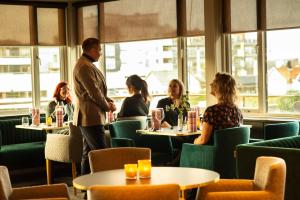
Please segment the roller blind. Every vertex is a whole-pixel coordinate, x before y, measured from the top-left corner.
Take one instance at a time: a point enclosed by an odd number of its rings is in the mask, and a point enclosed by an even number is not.
[[[0,5],[0,45],[30,45],[31,43],[30,32],[30,25],[31,27],[30,20],[30,13],[31,7],[29,6],[7,5]]]
[[[37,20],[38,40],[38,44],[41,45],[64,45],[66,40],[65,37],[65,32],[64,13],[64,9],[52,8],[37,8]]]
[[[239,32],[247,32],[254,31],[258,30],[257,19],[258,19],[257,6],[257,0],[224,0],[224,6],[223,4],[224,12],[224,18],[223,16],[224,24],[224,31],[228,33]]]
[[[98,13],[98,7],[97,5],[93,5],[91,6],[87,6],[78,8],[77,14],[78,26],[78,44],[80,44],[84,41],[83,40],[90,37],[99,38]]]
[[[264,0],[265,4],[266,2],[265,9],[265,27],[264,28],[268,30],[272,29],[293,28],[300,27],[300,0]]]
[[[177,27],[176,4],[176,0],[122,0],[120,1],[116,1],[101,3],[100,16],[100,38],[101,42],[118,42],[125,41],[146,40],[151,39],[172,38],[177,36]]]
[[[204,35],[204,0],[186,0],[186,23],[187,31],[185,36],[191,36]]]

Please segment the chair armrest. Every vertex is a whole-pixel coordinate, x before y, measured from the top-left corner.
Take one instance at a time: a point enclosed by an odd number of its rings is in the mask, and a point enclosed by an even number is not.
[[[252,191],[254,188],[253,182],[252,180],[244,179],[222,179],[217,182],[212,184],[210,184],[204,187],[200,188],[200,192],[201,196],[206,194],[210,192],[220,192],[224,191],[228,192],[233,191]]]
[[[240,200],[244,199],[259,200],[266,200],[271,198],[270,193],[266,191],[237,191],[233,192],[214,192],[208,193],[206,197],[205,196],[205,200],[225,200],[223,199],[230,200]]]
[[[12,199],[33,199],[52,198],[63,198],[70,199],[70,197],[67,189],[67,185],[65,184],[55,184],[51,185],[48,185],[34,186],[15,188],[14,187],[13,192],[11,198]]]
[[[111,138],[111,146],[114,147],[135,147],[135,143],[134,140],[127,138]]]
[[[257,142],[261,142],[265,140],[264,139],[252,138],[250,138],[249,141],[249,143]]]
[[[70,137],[69,135],[55,134],[47,134],[47,137],[45,147],[45,158],[50,160],[64,162],[70,162]]]
[[[215,154],[216,150],[215,146],[209,145],[198,145],[194,144],[184,143],[182,147],[180,162],[180,166],[183,167],[192,167],[208,169],[214,170],[215,157]]]

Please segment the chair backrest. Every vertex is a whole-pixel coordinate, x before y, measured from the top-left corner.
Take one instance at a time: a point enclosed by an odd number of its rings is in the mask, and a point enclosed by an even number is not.
[[[7,167],[5,166],[0,166],[0,199],[3,200],[8,200],[11,195],[13,191],[11,184],[11,183]]]
[[[295,136],[299,134],[299,121],[291,121],[293,122],[288,122],[272,124],[268,124],[264,126],[264,137],[266,140],[271,139],[273,139],[285,137]]]
[[[284,198],[285,187],[286,175],[286,164],[284,160],[280,158],[276,157],[270,157],[262,156],[257,158],[256,163],[254,179],[254,184],[258,189],[262,190],[266,190],[271,193],[273,194],[271,195],[277,198],[275,199],[279,199],[283,200]]]
[[[80,128],[76,126],[75,127],[71,121],[69,124],[70,146],[70,156],[71,160],[75,161],[76,162],[80,162],[82,157],[83,150],[82,145],[83,147],[82,134]]]
[[[250,128],[248,127],[235,127],[233,128],[229,128],[218,130],[214,132],[214,144],[216,148],[215,166],[215,170],[220,173],[221,178],[235,178],[236,176],[236,160],[234,155],[236,148],[237,145],[242,144],[249,143],[250,133]]]
[[[141,200],[139,199],[148,200],[166,200],[164,199],[173,200],[180,200],[180,189],[179,185],[175,184],[166,184],[164,185],[139,185],[117,186],[93,186],[89,189],[87,194],[88,200],[99,200],[97,199],[106,200]]]
[[[129,117],[121,117],[116,119],[117,121],[130,120],[137,120],[141,122],[142,124],[142,129],[146,129],[146,126],[147,116],[133,116]]]
[[[94,150],[89,152],[89,160],[91,171],[92,173],[100,171],[116,169],[120,169],[124,168],[124,164],[133,163],[137,163],[138,160],[147,159],[151,159],[151,150],[148,148],[125,147],[124,147],[121,147],[117,148],[113,148]]]
[[[126,138],[133,139],[136,145],[139,146],[140,146],[140,134],[135,132],[137,131],[136,130],[142,129],[142,122],[139,120],[123,120],[121,121],[117,121],[112,123],[110,129],[110,130],[112,134],[111,136],[113,137],[122,138]]]

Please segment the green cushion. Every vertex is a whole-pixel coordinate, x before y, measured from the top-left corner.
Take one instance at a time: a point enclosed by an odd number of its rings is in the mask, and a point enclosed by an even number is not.
[[[33,142],[31,143],[25,143],[17,144],[3,145],[0,151],[0,165],[3,165],[8,166],[9,169],[15,169],[27,167],[39,166],[43,166],[45,161],[44,151],[45,143],[43,142]]]
[[[33,142],[40,141],[44,141],[46,140],[46,136],[45,131],[40,131],[25,129],[19,129],[15,128],[16,125],[20,125],[21,123],[21,117],[13,119],[8,119],[0,120],[0,126],[2,141],[2,145],[15,144],[20,143]]]
[[[299,133],[299,121],[294,121],[290,122],[280,123],[272,124],[268,124],[264,126],[264,139],[266,140],[280,138],[284,137],[297,136]]]
[[[124,138],[111,138],[111,146],[114,147],[135,147],[135,144],[133,140],[132,139]]]

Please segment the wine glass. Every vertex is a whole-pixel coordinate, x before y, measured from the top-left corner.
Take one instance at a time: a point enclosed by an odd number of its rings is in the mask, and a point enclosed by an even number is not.
[[[156,118],[159,122],[159,130],[161,130],[161,123],[165,116],[165,114],[163,108],[157,108],[156,111]]]

